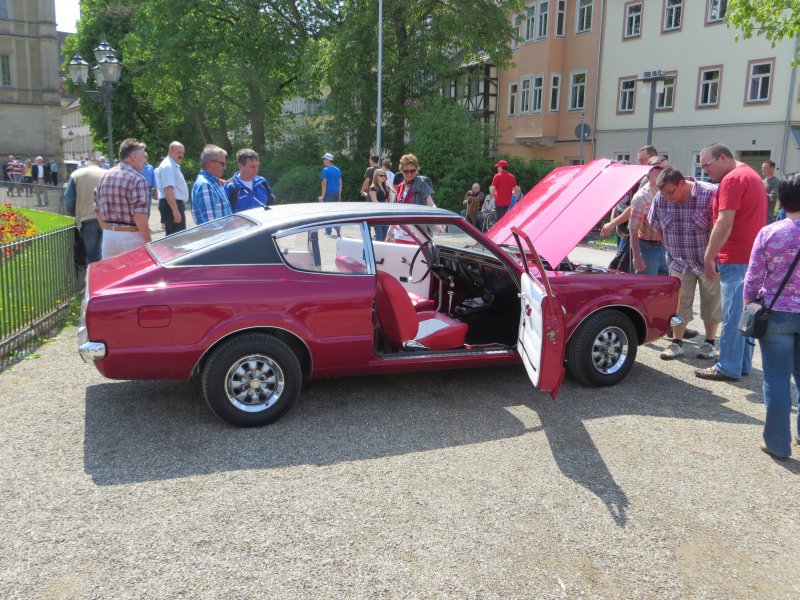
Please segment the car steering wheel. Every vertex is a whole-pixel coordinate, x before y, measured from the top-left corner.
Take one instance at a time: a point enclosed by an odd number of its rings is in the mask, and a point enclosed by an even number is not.
[[[425,280],[431,271],[436,265],[438,254],[438,250],[432,240],[427,240],[419,246],[412,259],[409,264],[409,274],[408,278],[410,283],[415,284],[419,283]],[[420,279],[414,281],[413,276],[414,266],[421,253],[424,254],[424,257],[427,262],[427,267],[424,273]]]

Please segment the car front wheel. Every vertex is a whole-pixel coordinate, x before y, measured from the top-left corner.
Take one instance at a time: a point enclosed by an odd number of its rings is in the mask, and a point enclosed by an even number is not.
[[[614,385],[626,377],[635,362],[638,346],[636,331],[632,321],[624,314],[615,310],[606,310],[588,317],[573,335],[567,350],[567,367],[572,376],[579,381],[589,386],[598,387]]]
[[[260,333],[252,333],[230,339],[214,350],[205,365],[202,377],[202,388],[206,401],[214,413],[226,422],[239,427],[253,427],[266,425],[275,421],[287,412],[298,396],[302,385],[302,372],[296,356],[286,344],[272,336]]]

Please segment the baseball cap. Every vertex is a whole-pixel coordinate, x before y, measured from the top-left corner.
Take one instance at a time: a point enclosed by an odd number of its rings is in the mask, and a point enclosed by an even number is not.
[[[332,161],[334,160],[334,158],[333,154],[329,153],[326,153],[320,158]]]
[[[496,167],[500,167],[507,168],[508,166],[508,162],[505,160],[501,160],[494,166]]]

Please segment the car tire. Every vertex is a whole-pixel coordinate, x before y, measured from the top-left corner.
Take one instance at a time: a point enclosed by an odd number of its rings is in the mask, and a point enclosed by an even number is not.
[[[302,372],[297,357],[287,345],[273,336],[261,333],[251,333],[229,339],[213,351],[203,368],[202,379],[203,394],[211,410],[222,420],[239,427],[258,427],[274,422],[286,413],[299,395],[302,384]]]
[[[589,316],[579,327],[569,341],[566,355],[567,359],[567,367],[571,375],[583,384],[593,387],[602,387],[616,384],[625,378],[634,364],[638,348],[638,340],[635,327],[628,316],[616,310],[605,310]]]

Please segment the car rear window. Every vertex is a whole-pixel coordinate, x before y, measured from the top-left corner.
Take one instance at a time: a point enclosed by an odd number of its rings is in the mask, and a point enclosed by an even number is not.
[[[238,236],[249,230],[258,227],[257,223],[240,215],[232,215],[227,217],[221,218],[158,240],[151,244],[150,248],[158,260],[163,263],[175,260]]]

